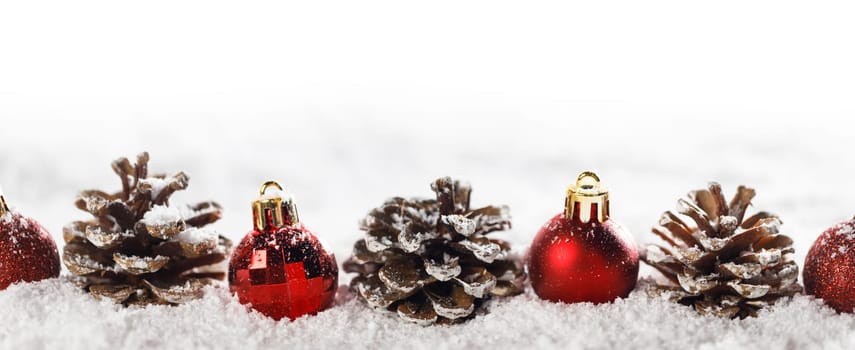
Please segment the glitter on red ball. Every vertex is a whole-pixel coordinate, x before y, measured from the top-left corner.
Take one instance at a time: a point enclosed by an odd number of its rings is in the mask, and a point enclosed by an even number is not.
[[[855,219],[836,224],[822,233],[815,242],[808,253],[804,265],[803,278],[806,292],[821,299],[828,305],[839,312],[852,313],[855,308]]]
[[[45,228],[34,220],[23,216],[17,213],[7,212],[0,208],[0,290],[6,289],[9,285],[19,282],[31,282],[59,276],[61,267],[57,248],[52,238]],[[5,205],[0,198],[0,206]]]
[[[261,313],[278,320],[287,317],[293,320],[303,315],[314,314],[329,307],[332,303],[336,291],[338,273],[335,258],[326,252],[312,233],[302,227],[287,227],[275,232],[251,232],[237,247],[230,262],[229,277],[231,291],[237,294],[239,301],[244,304],[249,304]]]
[[[529,251],[528,266],[532,286],[537,295],[546,300],[570,303],[581,302],[606,303],[629,295],[635,286],[639,267],[637,249],[627,236],[623,228],[611,219],[601,223],[590,222],[584,223],[567,220],[562,213],[550,220],[538,233]]]
[[[577,185],[570,188],[564,213],[555,216],[543,226],[534,239],[527,257],[527,268],[532,287],[538,296],[546,300],[569,303],[582,302],[605,303],[627,296],[635,288],[639,268],[637,247],[623,227],[608,217],[608,192],[599,188],[599,180],[595,174],[587,172],[580,175]]]
[[[236,294],[240,303],[250,305],[254,309],[265,315],[277,320],[287,317],[292,320],[304,315],[313,314],[326,309],[332,305],[338,285],[338,270],[336,261],[333,255],[326,252],[314,234],[300,223],[297,215],[296,208],[291,200],[285,201],[277,194],[265,195],[266,188],[270,186],[279,187],[279,185],[271,182],[264,185],[261,190],[262,196],[253,203],[255,222],[255,229],[247,234],[235,250],[229,264],[229,281],[231,293]]]

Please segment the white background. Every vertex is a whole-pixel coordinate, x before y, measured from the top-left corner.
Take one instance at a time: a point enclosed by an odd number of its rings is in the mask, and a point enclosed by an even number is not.
[[[110,1],[8,1],[0,3],[0,180],[11,204],[44,223],[59,241],[64,223],[87,217],[71,205],[78,191],[88,188],[119,189],[108,163],[115,158],[151,151],[153,171],[190,173],[191,188],[175,198],[180,202],[214,199],[225,206],[225,218],[214,227],[237,241],[251,227],[249,205],[262,181],[277,178],[297,195],[302,217],[343,261],[359,234],[356,220],[389,195],[431,195],[428,185],[436,176],[452,175],[472,182],[474,204],[508,203],[514,217],[514,230],[503,235],[523,251],[542,222],[562,209],[564,189],[580,170],[595,169],[612,192],[612,211],[640,243],[653,241],[648,228],[686,192],[718,179],[729,195],[739,183],[757,188],[756,207],[781,214],[785,231],[796,239],[796,259],[801,263],[814,238],[825,228],[855,213],[852,121],[855,116],[855,6],[849,2],[741,1],[527,2],[397,1],[287,2],[159,1],[139,3]],[[776,324],[774,315],[748,333],[726,326],[723,344],[703,337],[687,341],[722,347],[738,344],[852,345],[844,329],[810,339],[788,338],[762,327]],[[585,344],[585,332],[622,340],[608,330],[580,329],[577,334],[564,329],[540,345]],[[5,344],[51,345],[50,334],[16,332]],[[624,336],[648,345],[663,344],[654,331],[641,330]],[[519,331],[537,332],[555,321],[547,318]],[[21,313],[20,330],[40,318]],[[831,325],[853,325],[850,318],[835,318]],[[291,345],[307,345],[289,334]],[[460,345],[438,336],[444,346]]]
[[[728,1],[706,2],[669,1],[573,3],[563,2],[458,1],[406,2],[400,1],[284,2],[158,1],[139,3],[109,1],[7,1],[0,6],[0,94],[4,115],[31,117],[203,116],[246,117],[264,113],[325,114],[356,116],[384,114],[402,118],[442,114],[473,115],[477,112],[525,117],[536,115],[566,118],[595,112],[631,117],[657,115],[683,117],[737,115],[744,117],[764,115],[810,118],[817,115],[844,116],[853,111],[855,60],[853,5],[847,1]]]

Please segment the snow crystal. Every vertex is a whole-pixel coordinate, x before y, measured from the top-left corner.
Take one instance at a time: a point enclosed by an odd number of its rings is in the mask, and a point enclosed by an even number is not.
[[[461,215],[447,215],[442,217],[443,223],[447,224],[451,224],[456,232],[462,235],[466,236],[470,236],[475,231],[476,227],[476,222],[473,220]]]
[[[437,234],[434,232],[422,232],[408,233],[405,229],[398,233],[398,241],[402,249],[410,253],[414,252],[418,250],[422,247],[422,243],[426,240],[436,238]]]
[[[768,250],[764,249],[755,253],[759,263],[764,266],[767,266],[778,263],[782,257],[780,249],[776,249]]]
[[[71,234],[72,236],[77,237],[85,238],[85,232],[81,231],[77,229],[77,225],[73,222],[67,224],[63,226],[63,232],[67,232]]]
[[[121,264],[125,269],[148,269],[151,263],[157,262],[161,262],[168,259],[168,258],[164,256],[158,255],[154,257],[148,257],[132,256],[120,254],[115,254],[120,258]],[[119,261],[116,262],[119,264]]]
[[[221,210],[221,209],[215,206],[211,205],[201,209],[195,210],[189,206],[182,206],[178,208],[182,218],[189,218],[204,215],[215,212]]]
[[[177,222],[183,218],[179,210],[180,209],[164,205],[154,205],[149,211],[145,213],[141,222],[146,225],[153,226],[162,226],[171,224]]]
[[[311,237],[309,233],[304,229],[299,229],[301,230],[291,231],[290,239],[289,243],[293,246],[296,246],[297,244],[311,240]]]
[[[719,225],[724,228],[727,228],[732,229],[736,227],[738,223],[738,221],[736,217],[732,216],[720,216],[719,219]]]
[[[845,238],[850,240],[855,239],[855,225],[854,225],[849,222],[847,222],[840,224],[840,227],[838,228],[837,235],[841,235],[845,236]]]
[[[483,298],[487,291],[492,290],[498,281],[494,278],[483,283],[477,282],[468,283],[460,279],[455,279],[462,284],[466,293],[473,296],[477,298]]]
[[[742,284],[735,281],[732,281],[727,283],[732,289],[744,297],[750,299],[754,299],[759,298],[765,295],[771,288],[770,286],[766,285],[760,285]]]
[[[99,271],[117,271],[116,267],[108,267],[104,265],[99,262],[94,260],[88,256],[84,255],[74,254],[67,254],[63,256],[63,260],[69,264],[73,265],[78,267],[78,269],[86,268],[90,270],[90,272]]]
[[[23,234],[37,230],[36,224],[32,219],[28,218],[17,212],[13,212],[11,210],[5,216],[0,217],[0,221],[4,224],[9,231],[5,233],[9,234],[12,243],[16,245],[18,244],[18,237]],[[0,232],[1,235],[5,232]]]
[[[140,179],[139,182],[149,185],[152,191],[152,198],[157,197],[163,189],[167,187],[172,180],[169,178],[159,178],[149,177],[151,178]]]
[[[207,242],[216,242],[218,239],[218,234],[210,230],[201,229],[192,227],[186,229],[171,239],[173,241],[186,243],[193,244],[199,244]]]
[[[424,263],[426,273],[440,281],[447,281],[457,276],[461,273],[462,269],[458,262],[460,258],[451,256],[448,254],[444,253],[441,261],[427,260]]]
[[[387,249],[393,245],[392,241],[386,237],[382,236],[378,236],[367,234],[364,237],[366,243],[366,247],[369,251],[374,252],[379,252],[383,251]]]
[[[259,200],[271,199],[280,198],[285,202],[289,200],[296,201],[296,197],[284,188],[284,185],[282,190],[272,186],[266,188],[265,192],[258,197]]]
[[[469,250],[480,260],[489,263],[491,263],[498,257],[501,250],[500,246],[494,243],[490,242],[477,242],[468,240],[464,240],[457,243]]]

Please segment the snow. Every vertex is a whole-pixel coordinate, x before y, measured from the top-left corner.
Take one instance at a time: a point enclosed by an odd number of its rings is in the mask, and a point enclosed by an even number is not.
[[[836,235],[844,235],[847,240],[850,240],[855,239],[855,224],[853,224],[848,222],[846,223],[839,224],[839,228],[837,232],[836,231]]]
[[[139,180],[140,183],[147,184],[150,186],[152,192],[151,197],[153,198],[157,198],[161,191],[168,186],[172,179],[167,177],[168,178],[158,178],[151,177]]]
[[[218,238],[218,234],[212,231],[206,229],[202,229],[191,227],[186,229],[171,239],[173,241],[181,242],[190,244],[213,243],[215,244]]]
[[[287,189],[286,185],[279,184],[284,188],[280,189],[273,186],[266,187],[265,191],[258,196],[257,200],[282,199],[283,202],[287,202],[288,200],[292,200],[296,201],[296,199]]]
[[[202,209],[194,210],[189,206],[179,206],[180,218],[188,218],[203,215],[214,212],[219,210],[219,208],[212,206],[207,207]]]
[[[686,308],[663,299],[652,299],[642,292],[635,292],[628,299],[605,305],[579,304],[571,305],[555,304],[539,300],[530,294],[490,304],[488,313],[462,325],[425,327],[404,323],[393,313],[370,310],[344,289],[340,290],[335,307],[317,315],[296,320],[275,322],[255,312],[249,312],[221,287],[207,288],[204,298],[177,307],[151,306],[145,309],[133,307],[125,309],[106,301],[99,301],[81,292],[70,282],[62,278],[28,285],[15,285],[0,295],[0,306],[13,312],[0,312],[0,349],[20,348],[109,349],[125,348],[220,349],[340,349],[357,348],[414,349],[475,349],[552,348],[575,349],[598,348],[683,349],[730,349],[761,345],[765,349],[853,348],[855,336],[849,335],[855,324],[853,316],[840,316],[808,297],[798,296],[790,302],[779,304],[755,319],[731,320],[700,316]],[[38,325],[24,330],[19,324]]]
[[[84,267],[91,270],[87,272],[102,271],[117,271],[117,267],[108,267],[84,255],[70,255],[62,258],[77,266]],[[67,274],[67,269],[63,268]]]
[[[145,213],[141,222],[150,226],[163,226],[173,224],[182,219],[182,215],[178,209],[174,207],[163,205],[154,205],[149,211]]]
[[[9,231],[3,233],[5,234],[9,234],[11,242],[15,245],[19,244],[18,238],[22,235],[33,231],[35,228],[32,221],[16,211],[11,210],[0,218],[0,224],[3,224]]]
[[[452,224],[456,232],[463,235],[468,237],[470,235],[475,232],[476,226],[476,222],[461,215],[442,215],[442,221],[447,224]]]
[[[197,215],[207,211],[219,210],[217,208],[211,207],[196,211],[189,209],[181,210],[173,206],[157,205],[152,207],[149,211],[145,213],[141,222],[147,225],[154,226],[164,226],[174,224],[191,215]],[[202,228],[188,227],[173,237],[169,238],[170,241],[186,243],[193,245],[204,244],[212,246],[216,246],[219,235],[213,230],[206,228]]]
[[[121,264],[125,269],[148,269],[152,263],[161,262],[169,258],[162,256],[158,255],[154,257],[144,257],[123,255],[117,253],[117,264]]]
[[[315,232],[341,264],[351,253],[354,242],[365,235],[357,226],[368,211],[392,195],[434,197],[429,185],[436,177],[450,175],[473,184],[472,207],[508,204],[514,228],[490,235],[509,240],[521,255],[539,228],[563,209],[565,190],[581,170],[594,169],[610,190],[611,212],[639,244],[659,241],[650,231],[665,210],[673,209],[678,198],[717,179],[728,196],[742,183],[758,190],[750,212],[766,209],[782,217],[781,232],[793,237],[799,266],[815,238],[828,227],[855,215],[854,163],[847,161],[855,144],[847,129],[830,122],[768,122],[738,118],[703,124],[687,120],[609,119],[593,111],[585,116],[596,119],[608,133],[585,134],[573,127],[579,120],[545,118],[492,110],[472,113],[489,119],[444,118],[414,120],[395,117],[419,112],[402,108],[375,118],[266,118],[270,130],[289,130],[288,139],[260,137],[253,121],[172,121],[176,127],[163,128],[161,123],[134,124],[134,138],[82,138],[78,135],[128,132],[122,124],[51,120],[52,129],[37,121],[15,120],[15,128],[0,128],[0,139],[16,145],[16,152],[0,151],[0,176],[11,204],[23,208],[50,231],[62,250],[62,227],[72,221],[91,218],[72,204],[81,189],[119,190],[109,164],[115,158],[149,150],[151,173],[192,172],[188,190],[173,195],[171,206],[213,200],[223,205],[223,219],[209,227],[237,242],[252,228],[251,204],[263,182],[274,177],[298,195],[301,220]],[[122,308],[82,293],[70,282],[67,269],[60,279],[13,286],[0,293],[0,349],[146,349],[153,348],[214,349],[348,348],[477,349],[557,348],[712,349],[756,348],[855,349],[855,316],[840,315],[803,294],[763,312],[755,319],[727,320],[700,316],[689,308],[660,299],[651,299],[639,288],[628,299],[605,305],[562,305],[541,301],[529,294],[490,303],[488,312],[462,325],[425,327],[403,323],[395,313],[375,310],[356,300],[346,287],[352,276],[340,272],[338,303],[328,311],[292,322],[274,322],[237,304],[222,284],[207,290],[205,298],[177,307]],[[471,138],[440,138],[450,124]],[[807,187],[795,186],[806,179],[822,179]],[[642,265],[641,277],[656,275],[652,269]]]

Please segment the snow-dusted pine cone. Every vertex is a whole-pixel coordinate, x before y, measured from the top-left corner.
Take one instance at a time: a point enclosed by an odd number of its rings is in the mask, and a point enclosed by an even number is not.
[[[224,279],[225,273],[212,266],[226,259],[231,241],[203,227],[221,218],[221,207],[213,202],[203,202],[191,207],[177,208],[169,205],[168,200],[173,193],[187,188],[189,178],[182,172],[170,177],[160,175],[148,176],[148,153],[141,153],[133,166],[125,157],[114,161],[112,167],[121,179],[123,191],[112,194],[96,190],[82,191],[76,202],[77,207],[92,214],[95,219],[88,221],[74,221],[63,228],[65,244],[62,261],[72,273],[81,277],[81,285],[98,298],[108,298],[122,304],[176,304],[200,297],[204,286],[215,279]]]
[[[693,306],[699,313],[731,318],[755,316],[758,310],[773,303],[780,298],[789,297],[800,291],[802,287],[797,283],[798,265],[791,259],[794,252],[791,238],[779,233],[780,221],[776,215],[761,211],[743,220],[746,210],[755,194],[753,189],[741,186],[729,204],[724,200],[719,183],[710,183],[709,188],[690,192],[687,197],[678,201],[679,212],[694,221],[697,227],[688,225],[671,211],[664,213],[653,232],[668,244],[664,246],[648,245],[641,259],[661,272],[674,284],[652,286],[648,291],[652,296],[666,293],[681,304]]]
[[[361,222],[361,229],[365,231],[365,237],[356,242],[352,256],[344,265],[345,271],[358,273],[351,283],[352,289],[371,306],[395,311],[402,319],[425,325],[436,323],[456,323],[474,316],[474,312],[490,295],[507,296],[521,293],[524,274],[521,263],[509,256],[510,246],[507,242],[485,237],[489,233],[510,228],[510,219],[507,207],[489,206],[472,210],[469,206],[471,187],[447,177],[436,180],[431,186],[438,199],[403,198],[399,197],[392,198],[373,210]]]

